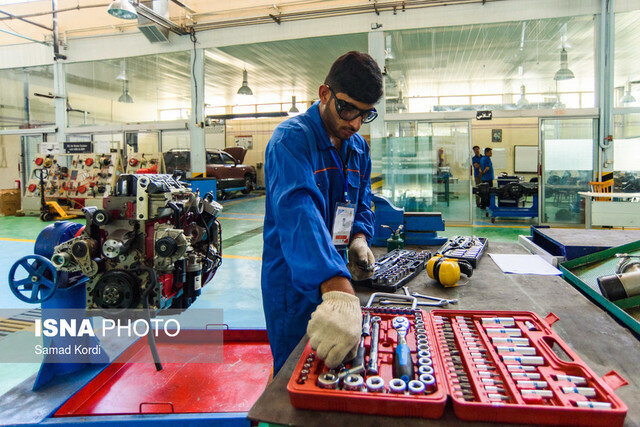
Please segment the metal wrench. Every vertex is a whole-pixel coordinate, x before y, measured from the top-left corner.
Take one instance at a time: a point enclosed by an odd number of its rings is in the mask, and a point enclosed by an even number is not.
[[[450,299],[435,297],[430,296],[421,294],[414,292],[412,296],[425,299],[437,301],[445,301],[450,304],[454,304],[458,303],[458,299]]]
[[[449,304],[446,300],[440,300],[442,301],[432,302],[434,303],[426,302],[418,302],[417,301],[416,306],[422,306],[443,307]],[[391,305],[396,304],[401,305],[408,304],[408,302],[406,301],[380,300],[382,301],[378,301],[379,304],[384,305]]]
[[[378,315],[371,318],[371,343],[369,356],[369,360],[366,371],[368,375],[377,375],[379,372],[377,360],[378,358],[378,349],[379,341],[380,323],[381,319]]]

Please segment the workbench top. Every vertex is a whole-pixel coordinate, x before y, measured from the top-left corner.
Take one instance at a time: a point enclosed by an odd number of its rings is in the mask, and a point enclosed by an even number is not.
[[[505,275],[485,253],[467,286],[445,289],[438,286],[423,272],[408,284],[411,290],[434,296],[460,299],[459,303],[447,307],[451,309],[472,310],[523,310],[535,312],[543,317],[553,311],[560,319],[552,328],[583,360],[597,374],[601,376],[615,369],[630,383],[615,392],[629,407],[625,425],[640,427],[640,341],[633,336],[629,330],[621,326],[605,312],[595,305],[559,276]],[[249,412],[249,419],[279,424],[311,426],[348,425],[398,426],[403,424],[412,425],[469,425],[477,426],[483,424],[460,421],[456,418],[449,401],[443,417],[437,420],[414,418],[403,418],[333,412],[325,412],[295,409],[291,405],[286,387],[289,379],[307,341],[306,336],[295,349],[281,370]],[[517,243],[490,243],[486,253],[529,253]],[[359,290],[358,294],[362,304],[366,303],[371,292]],[[378,257],[385,252],[380,248],[375,248],[374,252]],[[423,307],[426,311],[431,307]]]
[[[585,247],[589,246],[598,247],[615,247],[634,242],[640,240],[640,230],[586,229],[552,228],[537,227],[536,231],[564,246],[576,246]]]

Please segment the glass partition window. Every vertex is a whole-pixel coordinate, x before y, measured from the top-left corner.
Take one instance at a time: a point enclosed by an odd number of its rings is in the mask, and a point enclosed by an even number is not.
[[[542,148],[542,201],[541,205],[542,215],[541,219],[542,223],[559,224],[575,224],[584,223],[584,201],[577,192],[584,191],[590,191],[590,182],[593,178],[594,152],[594,120],[590,118],[583,119],[543,119],[541,126]]]
[[[367,33],[305,38],[211,48],[205,50],[205,103],[208,109],[207,113],[212,115],[211,109],[215,107],[233,106],[233,113],[242,113],[288,111],[292,108],[292,98],[296,96],[296,107],[301,113],[306,110],[305,102],[317,99],[318,90],[335,59],[346,52],[353,50],[366,52],[368,48]],[[237,93],[243,84],[246,70],[246,85],[251,92]],[[224,109],[215,114],[224,114]]]
[[[70,108],[69,119],[69,127],[85,125],[153,121],[172,120],[182,117],[191,107],[190,93],[191,60],[189,51],[143,56],[120,59],[116,59],[67,64],[66,69],[68,99]]]
[[[640,113],[630,113],[628,114],[618,114],[614,116],[613,166],[614,170],[614,192],[627,192],[640,193]]]
[[[617,107],[640,107],[640,53],[638,47],[638,28],[640,25],[640,10],[615,14],[614,66],[614,105]]]
[[[0,70],[0,129],[52,125],[55,121],[53,90],[53,66],[48,66],[32,67]]]
[[[595,28],[593,15],[574,17],[393,31],[386,33],[386,97],[387,111],[391,113],[472,110],[482,109],[501,110],[550,108],[588,108],[594,106],[594,50]],[[629,43],[629,49],[638,43]]]
[[[420,212],[441,211],[445,220],[457,222],[470,222],[470,186],[469,179],[470,161],[469,154],[469,121],[451,122],[403,121],[387,123],[387,138],[372,141],[373,181],[382,183],[379,193],[407,211]]]

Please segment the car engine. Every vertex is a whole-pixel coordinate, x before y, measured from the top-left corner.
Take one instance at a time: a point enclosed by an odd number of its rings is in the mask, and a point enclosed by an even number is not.
[[[104,199],[103,208],[85,206],[86,225],[75,237],[56,246],[51,261],[59,271],[78,272],[87,276],[86,293],[86,309],[124,309],[147,308],[157,311],[168,309],[187,309],[201,293],[201,288],[211,280],[221,263],[221,227],[217,218],[222,209],[210,193],[201,197],[170,175],[155,174],[147,175],[124,174],[119,176],[111,195]]]

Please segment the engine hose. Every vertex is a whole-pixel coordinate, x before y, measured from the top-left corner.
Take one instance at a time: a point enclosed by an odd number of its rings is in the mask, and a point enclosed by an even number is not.
[[[151,331],[150,327],[147,335],[147,339],[157,372],[163,369],[160,359],[155,340],[155,335]],[[148,302],[148,297],[152,287],[150,284],[145,291],[142,296],[142,303],[145,310],[146,320],[148,323],[148,325],[151,325],[150,310]],[[154,286],[158,284],[157,276],[154,270],[148,267],[142,267],[139,269],[146,271],[149,275],[149,282],[154,284]]]
[[[167,205],[169,208],[173,210],[174,214],[174,226],[177,228],[182,228],[181,223],[180,217],[181,215],[181,210],[178,206],[178,205],[173,202],[169,202]]]

